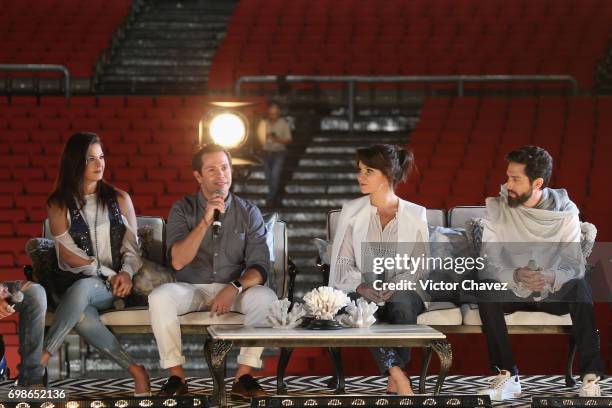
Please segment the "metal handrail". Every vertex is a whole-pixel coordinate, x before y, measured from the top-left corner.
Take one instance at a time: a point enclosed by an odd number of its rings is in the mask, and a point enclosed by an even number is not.
[[[573,76],[567,75],[455,75],[433,76],[377,76],[349,75],[345,76],[295,75],[288,75],[282,76],[283,80],[289,83],[306,82],[328,82],[336,83],[340,82],[349,83],[361,82],[372,83],[427,83],[456,82],[458,87],[458,95],[463,97],[464,89],[465,82],[570,82],[572,85],[573,93],[578,95],[579,87],[577,80]],[[236,95],[240,96],[242,83],[269,83],[278,81],[279,76],[275,75],[259,75],[257,76],[242,76],[236,81],[235,90]]]
[[[63,75],[65,91],[65,98],[70,99],[71,92],[70,89],[70,79],[71,77],[69,69],[65,65],[49,64],[0,64],[0,71],[26,71],[37,72],[54,71],[61,72]]]
[[[235,83],[235,95],[240,96],[242,83],[273,83],[281,80],[285,83],[312,82],[325,83],[345,83],[348,87],[348,110],[349,130],[353,131],[354,127],[355,95],[355,83],[361,82],[370,83],[441,83],[456,82],[459,97],[464,95],[464,83],[469,82],[570,82],[575,96],[579,91],[578,81],[572,76],[568,75],[455,75],[433,76],[375,76],[351,75],[343,76],[295,75],[280,76],[274,75],[260,75],[258,76],[242,76]]]

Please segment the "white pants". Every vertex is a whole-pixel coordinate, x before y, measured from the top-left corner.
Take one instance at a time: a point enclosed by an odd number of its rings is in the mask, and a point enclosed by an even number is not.
[[[218,283],[206,284],[192,284],[180,282],[178,283],[166,283],[153,290],[148,297],[151,326],[156,340],[160,357],[160,366],[164,369],[185,364],[186,359],[182,354],[181,329],[178,316],[191,312],[208,309],[210,301],[227,285]],[[268,287],[257,285],[244,290],[236,299],[230,310],[245,314],[245,325],[265,327],[270,325],[266,320],[270,305],[273,301],[278,299],[275,293]],[[260,358],[264,347],[242,347],[237,362],[255,368],[261,368],[262,362]]]

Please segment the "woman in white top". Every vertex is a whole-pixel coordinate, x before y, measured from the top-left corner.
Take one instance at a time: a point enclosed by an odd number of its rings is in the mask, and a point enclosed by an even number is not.
[[[54,238],[59,268],[72,273],[76,279],[63,295],[55,313],[54,320],[44,343],[41,364],[46,366],[52,354],[60,347],[68,333],[73,329],[89,343],[130,373],[135,380],[135,395],[150,395],[150,388],[148,374],[143,366],[135,364],[131,357],[124,351],[116,338],[100,320],[99,311],[111,308],[114,298],[127,296],[132,288],[132,277],[142,265],[137,239],[137,222],[133,206],[129,195],[104,181],[105,158],[99,137],[92,133],[77,133],[70,137],[64,148],[54,189],[47,201],[50,228]]]
[[[395,257],[396,254],[422,257],[427,251],[428,232],[425,208],[399,198],[394,192],[394,187],[408,175],[413,166],[414,159],[412,153],[399,146],[381,144],[357,150],[358,180],[361,192],[366,196],[344,203],[333,241],[329,285],[345,291],[353,298],[362,297],[383,306],[379,307],[378,318],[389,323],[404,324],[416,324],[417,316],[425,307],[421,295],[415,291],[374,290],[374,281],[397,282],[404,280],[416,281],[424,276],[423,269],[412,272],[399,267],[376,274],[373,259],[377,257]],[[410,382],[402,369],[410,360],[410,350],[406,348],[393,348],[373,347],[371,350],[382,374],[388,376],[388,392],[403,395],[413,394]],[[380,283],[375,286],[381,288]]]

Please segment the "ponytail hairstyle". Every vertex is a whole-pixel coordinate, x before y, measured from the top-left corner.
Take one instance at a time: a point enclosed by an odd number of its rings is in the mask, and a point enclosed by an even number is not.
[[[381,171],[389,181],[390,185],[394,188],[401,182],[405,181],[414,168],[414,155],[412,151],[402,146],[386,144],[376,144],[366,148],[361,148],[357,150],[357,162],[361,161],[364,165]]]

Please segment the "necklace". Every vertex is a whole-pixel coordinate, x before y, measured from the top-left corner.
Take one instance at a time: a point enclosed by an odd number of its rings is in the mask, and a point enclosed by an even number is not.
[[[97,264],[97,271],[96,269],[97,275],[101,278],[103,278],[101,271],[101,266],[99,258],[99,249],[97,232],[98,220],[98,200],[96,200],[96,207],[94,221],[94,237],[95,249],[95,253]]]
[[[99,257],[99,246],[97,230],[98,224],[99,203],[96,196],[96,204],[94,220],[93,233],[93,238],[95,249],[95,253],[94,253],[96,260],[96,275],[102,280],[109,291],[111,290],[110,283],[106,276],[103,275],[101,269],[101,263]],[[83,218],[89,229],[91,235],[91,228],[88,223],[85,215]]]

